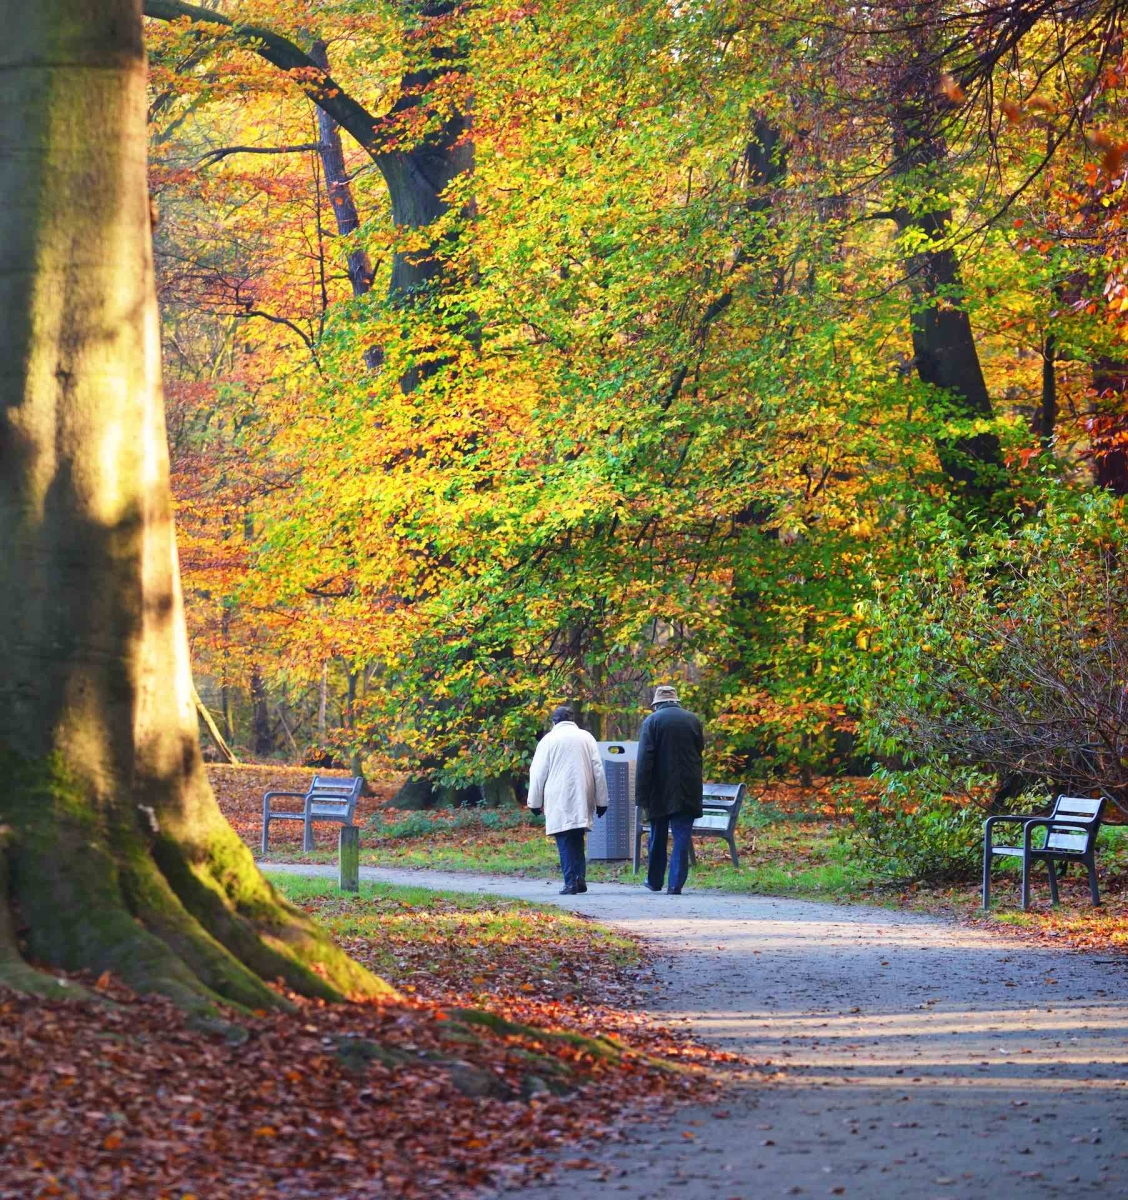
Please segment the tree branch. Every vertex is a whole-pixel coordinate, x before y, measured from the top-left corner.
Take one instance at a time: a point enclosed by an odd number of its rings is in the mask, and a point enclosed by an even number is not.
[[[306,143],[279,147],[262,147],[238,145],[216,149],[208,152],[197,161],[197,167],[203,167],[212,165],[231,155],[238,154],[259,154],[272,155],[314,151],[321,151],[324,147],[319,143]]]
[[[203,25],[224,28],[231,37],[267,61],[293,75],[302,91],[356,140],[375,159],[381,154],[377,119],[349,95],[294,42],[266,28],[236,21],[224,14],[179,0],[144,0],[143,10],[145,17],[175,23],[185,19]]]

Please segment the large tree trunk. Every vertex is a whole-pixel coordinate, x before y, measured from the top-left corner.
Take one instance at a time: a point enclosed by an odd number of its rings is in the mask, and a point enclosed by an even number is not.
[[[924,244],[906,262],[911,300],[911,336],[918,379],[936,389],[933,404],[936,416],[953,428],[936,436],[936,449],[941,468],[954,486],[975,503],[982,503],[1007,482],[999,440],[995,433],[978,427],[993,419],[993,409],[982,371],[968,313],[963,304],[963,283],[956,252],[944,243],[952,224],[952,211],[942,199],[931,205],[922,198],[944,196],[946,146],[942,131],[945,99],[936,91],[942,64],[928,43],[933,31],[939,28],[936,0],[921,0],[909,10],[914,18],[892,80],[893,173],[899,190],[893,214],[900,232],[920,235]]]
[[[345,956],[267,884],[214,802],[200,758],[171,512],[146,177],[146,84],[140,0],[0,0],[5,37],[0,59],[0,301],[4,370],[0,380],[0,537],[10,565],[0,576],[0,813],[8,900],[18,922],[0,914],[0,981],[28,988],[41,978],[26,965],[113,972],[139,990],[163,992],[190,1009],[209,1009],[217,999],[254,1009],[286,1003],[263,981],[280,979],[298,992],[330,998],[391,991]]]

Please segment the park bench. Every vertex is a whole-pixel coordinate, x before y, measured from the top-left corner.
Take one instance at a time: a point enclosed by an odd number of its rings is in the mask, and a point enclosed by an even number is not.
[[[1083,862],[1087,868],[1093,906],[1100,904],[1095,863],[1095,847],[1106,800],[1057,796],[1051,813],[1039,816],[1005,815],[988,817],[984,825],[983,909],[989,909],[991,867],[995,856],[1022,858],[1021,909],[1028,910],[1030,866],[1036,861],[1045,861],[1048,869],[1052,903],[1057,904],[1059,899],[1055,863],[1060,861],[1063,872],[1070,862]],[[994,826],[1003,823],[1014,823],[1022,825],[1022,845],[993,845]],[[1035,830],[1044,829],[1045,833],[1040,845],[1034,845]]]
[[[705,836],[721,837],[727,842],[733,865],[739,868],[739,859],[735,841],[735,831],[737,819],[745,794],[745,786],[741,784],[704,783],[702,800],[703,814],[693,824],[692,833],[694,837]],[[633,853],[633,870],[637,874],[640,870],[643,833],[649,833],[649,824],[644,820],[641,807],[635,809],[635,831]],[[690,845],[690,863],[696,866],[696,857],[691,836]]]
[[[365,782],[360,777],[346,778],[315,775],[309,789],[306,793],[287,791],[268,791],[263,798],[262,855],[267,854],[269,825],[272,820],[302,820],[304,829],[303,851],[312,851],[314,847],[312,824],[315,820],[338,822],[346,826],[352,826],[357,802]],[[271,802],[279,798],[303,799],[302,812],[272,810]]]

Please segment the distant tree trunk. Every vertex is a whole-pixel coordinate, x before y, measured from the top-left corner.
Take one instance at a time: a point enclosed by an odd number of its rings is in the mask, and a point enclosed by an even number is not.
[[[317,734],[320,742],[323,746],[327,736],[328,671],[328,661],[323,661],[319,690],[319,697],[317,721]]]
[[[893,216],[901,233],[915,232],[926,239],[923,248],[909,256],[906,263],[911,300],[910,329],[918,379],[945,393],[934,398],[935,415],[966,426],[993,420],[993,412],[963,296],[964,288],[956,252],[950,247],[937,246],[949,235],[953,214],[946,202],[920,205],[920,197],[943,193],[947,149],[940,129],[944,100],[938,93],[941,64],[928,42],[931,29],[938,28],[937,0],[921,0],[905,11],[915,19],[902,57],[893,69],[893,171],[898,190]],[[940,465],[951,482],[973,502],[983,503],[1007,481],[998,437],[994,432],[965,429],[937,436],[936,449]]]
[[[374,995],[390,989],[342,954],[305,916],[276,895],[218,809],[202,768],[175,546],[162,396],[146,170],[146,71],[142,43],[141,0],[0,0],[4,39],[0,49],[0,342],[0,542],[18,568],[0,572],[0,824],[5,827],[0,863],[0,981],[28,990],[51,990],[51,978],[28,965],[114,973],[139,990],[163,992],[191,1011],[210,1011],[218,1000],[255,1009],[286,1005],[265,979],[317,996]]]
[[[1048,333],[1043,341],[1042,354],[1042,385],[1039,411],[1035,431],[1038,435],[1043,452],[1047,452],[1051,449],[1055,434],[1058,410],[1056,370],[1056,356],[1057,352],[1056,339],[1052,333]]]
[[[1088,422],[1096,486],[1108,489],[1118,495],[1128,495],[1128,363],[1101,357],[1093,366],[1093,388],[1096,394],[1095,409]]]
[[[257,665],[252,668],[250,683],[252,706],[252,734],[255,757],[264,758],[274,751],[274,741],[271,727],[268,698],[264,679]]]
[[[222,623],[223,641],[223,659],[221,693],[222,713],[224,724],[224,737],[229,744],[235,741],[235,728],[232,704],[232,692],[230,678],[230,606],[224,603]]]

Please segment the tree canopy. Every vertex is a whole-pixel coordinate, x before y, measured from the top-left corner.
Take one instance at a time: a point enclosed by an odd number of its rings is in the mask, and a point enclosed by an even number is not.
[[[922,554],[967,553],[981,530],[1020,528],[1024,547],[1062,503],[1087,523],[1095,488],[1118,523],[1128,486],[1123,189],[1125,171],[1123,5],[1055,0],[894,0],[884,3],[514,5],[271,0],[205,5],[147,0],[153,192],[173,459],[193,655],[208,702],[222,708],[227,734],[260,752],[316,750],[396,765],[450,788],[507,779],[524,768],[544,709],[562,697],[578,702],[590,728],[630,734],[652,681],[672,678],[707,720],[715,767],[834,765],[873,718],[891,621],[900,643],[926,637],[907,605]],[[926,687],[900,713],[932,710]],[[890,749],[881,721],[865,753]]]

